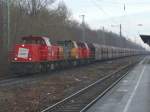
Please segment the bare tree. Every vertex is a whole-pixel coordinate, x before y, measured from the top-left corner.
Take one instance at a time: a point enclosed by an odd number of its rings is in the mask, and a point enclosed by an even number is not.
[[[1,41],[3,29],[3,2],[0,0],[0,41]]]
[[[41,12],[41,9],[45,8],[54,3],[56,0],[16,0],[18,5],[23,9],[24,9],[24,11],[28,14],[32,15],[32,16],[36,15],[40,10]]]

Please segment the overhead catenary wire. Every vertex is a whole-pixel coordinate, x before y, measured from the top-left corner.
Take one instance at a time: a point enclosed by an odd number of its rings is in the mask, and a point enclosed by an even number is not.
[[[118,26],[119,29],[120,27],[121,23],[120,25],[120,20],[115,20],[113,16],[112,18],[112,15],[111,15],[103,9],[101,5],[100,4],[95,1],[97,0],[90,0],[90,1],[96,8],[97,6],[97,10],[98,9],[106,15],[111,22],[109,28],[112,24]],[[121,33],[121,31],[119,30],[120,35]],[[110,12],[110,11],[109,10],[109,12]],[[121,29],[122,29],[122,28],[121,27]]]
[[[123,25],[121,25],[122,23],[121,19],[122,20],[121,18],[125,18],[126,14],[126,1],[125,1],[123,2],[121,3],[123,4],[120,4],[122,8],[123,13],[122,11],[123,14],[124,12],[124,15],[119,17],[120,19],[117,21],[113,19],[113,18],[112,16],[111,20],[113,24],[117,24],[118,26],[118,27]],[[92,4],[94,4],[94,6],[95,6],[102,12],[110,18],[110,15],[100,6],[101,5],[97,3],[96,0],[91,0]],[[123,31],[124,36],[123,37],[126,35],[127,37],[128,35],[128,31],[123,28],[121,28],[120,33],[121,36]],[[125,23],[124,22],[124,24],[125,24]],[[121,32],[121,30],[122,30],[122,31]]]
[[[91,0],[92,3],[102,12],[109,17],[112,22],[112,24],[117,24],[119,28],[119,24],[123,23],[121,22],[121,17],[122,19],[125,18],[126,14],[127,6],[126,8],[127,1],[126,0],[121,3],[120,1],[120,6],[121,4],[122,8],[124,15],[119,17],[120,19],[118,20],[113,19],[113,17],[111,17],[109,13],[108,13],[101,7],[99,3],[98,2],[97,4],[98,0]],[[128,31],[123,28],[122,27],[122,31],[125,32],[122,34],[126,34],[128,37]],[[102,0],[101,2],[103,2]],[[97,1],[97,2],[96,3],[96,1]],[[113,5],[114,5],[114,4],[113,3]],[[125,24],[125,23],[124,22],[124,24]]]
[[[119,22],[115,20],[114,20],[112,16],[111,18],[111,15],[103,9],[101,5],[99,4],[94,0],[89,0],[96,8],[100,10],[103,14],[109,18],[110,18],[110,19],[114,25],[115,24]]]
[[[110,5],[118,5],[122,4],[122,0],[121,2],[119,1],[107,0],[108,1],[104,0],[100,1],[101,0],[95,0],[98,2],[104,3]],[[140,5],[146,4],[150,4],[150,2],[149,1],[145,2],[147,1],[131,1],[128,3],[127,4]]]

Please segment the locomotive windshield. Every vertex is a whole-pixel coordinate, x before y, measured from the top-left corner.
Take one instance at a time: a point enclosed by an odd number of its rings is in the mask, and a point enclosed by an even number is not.
[[[72,42],[73,41],[58,41],[57,44],[59,44],[59,45],[64,47],[73,48],[74,46]]]
[[[40,39],[35,39],[23,38],[21,42],[23,44],[36,44],[45,45],[46,44],[44,40]]]

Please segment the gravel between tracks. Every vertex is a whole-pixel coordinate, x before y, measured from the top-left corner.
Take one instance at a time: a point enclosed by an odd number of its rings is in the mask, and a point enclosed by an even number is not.
[[[0,85],[0,112],[38,112],[42,109],[57,102],[66,97],[70,95],[76,91],[86,86],[99,79],[115,70],[116,70],[123,66],[136,60],[139,57],[130,57],[132,58],[127,58],[110,61],[92,64],[84,67],[78,67],[74,69],[67,70],[63,70],[59,72],[50,73],[46,74],[39,74],[36,78],[36,76],[25,78],[26,79],[19,78],[12,82],[5,85],[5,83]],[[13,83],[16,82],[18,83]]]

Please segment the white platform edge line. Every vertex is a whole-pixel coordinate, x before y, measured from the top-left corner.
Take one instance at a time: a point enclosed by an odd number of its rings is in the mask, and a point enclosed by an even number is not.
[[[141,64],[145,61],[146,57],[139,63]]]

